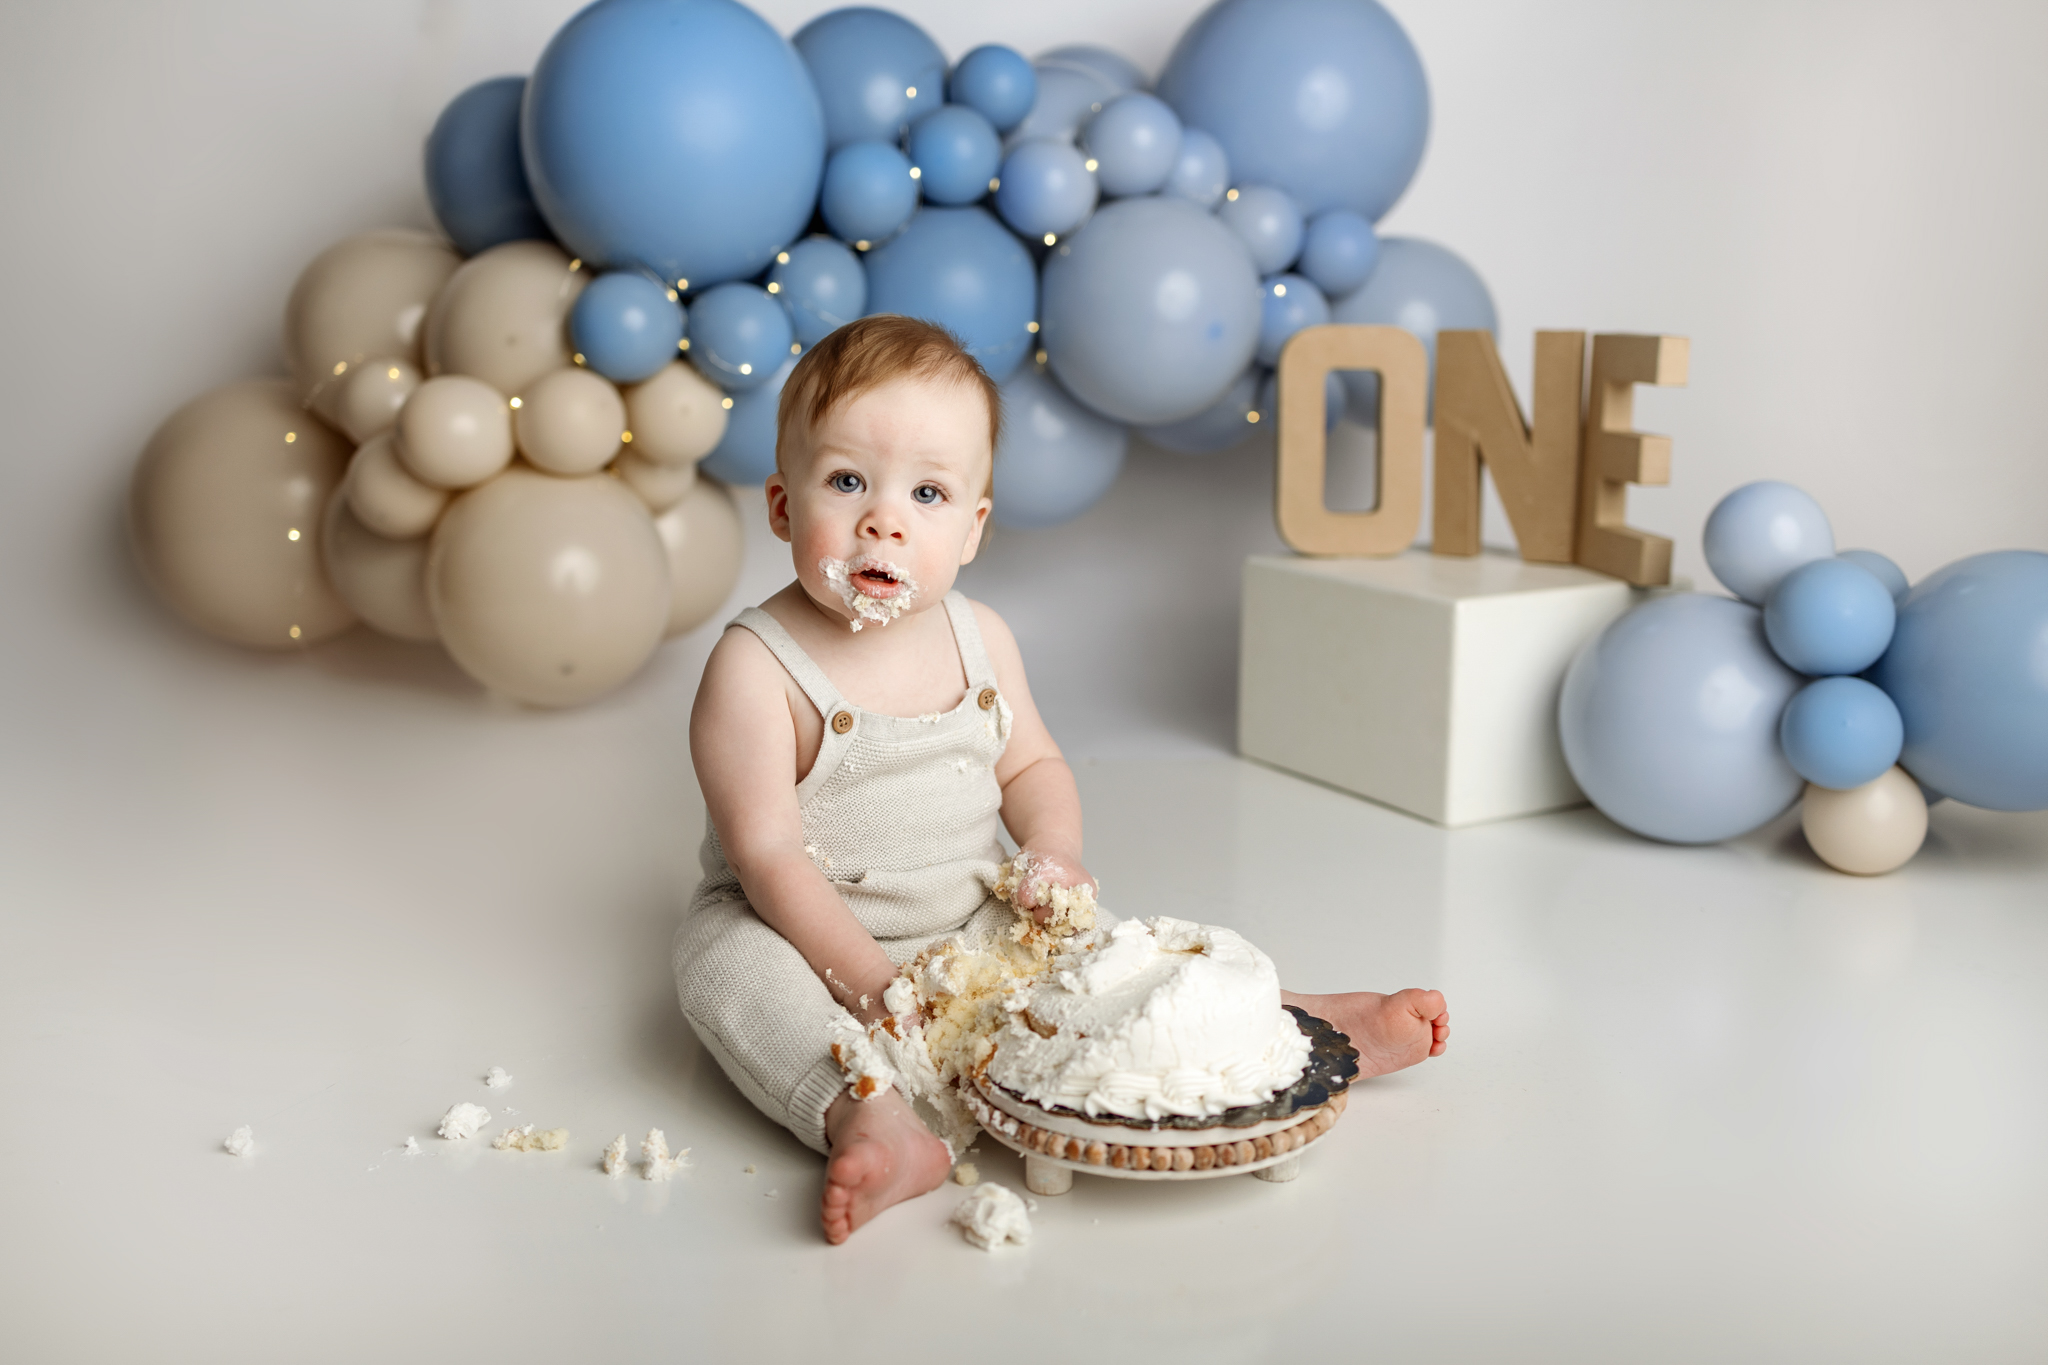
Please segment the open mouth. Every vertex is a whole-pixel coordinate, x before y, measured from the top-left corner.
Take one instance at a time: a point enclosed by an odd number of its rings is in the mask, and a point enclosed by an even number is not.
[[[893,596],[900,588],[903,580],[894,570],[881,565],[869,565],[861,568],[851,575],[852,581],[862,592],[871,597],[884,598]]]
[[[885,625],[909,607],[918,594],[918,584],[899,567],[887,561],[869,556],[862,556],[850,562],[827,558],[820,561],[819,569],[826,582],[837,591],[852,614],[851,629],[859,632],[864,622]]]

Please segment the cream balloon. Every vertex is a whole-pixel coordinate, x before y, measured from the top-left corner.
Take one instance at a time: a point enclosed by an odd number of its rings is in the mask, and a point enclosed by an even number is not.
[[[424,584],[424,568],[430,542],[425,538],[390,540],[372,533],[355,515],[342,488],[329,495],[320,538],[322,560],[334,590],[372,628],[399,639],[421,642],[437,639],[435,624],[427,605]]]
[[[509,464],[514,452],[512,413],[505,397],[484,381],[463,375],[440,375],[423,383],[407,401],[397,420],[397,454],[408,472],[424,483],[446,489],[468,488],[495,476]]]
[[[573,363],[566,318],[591,275],[551,243],[523,239],[491,248],[464,262],[435,299],[426,320],[424,346],[428,374],[458,373],[480,378],[507,396],[520,396],[535,379]]]
[[[1916,854],[1924,841],[1928,825],[1927,803],[1917,782],[1900,767],[1895,766],[1873,781],[1860,787],[1839,791],[1808,784],[1803,800],[1802,825],[1809,844],[1822,860],[1839,871],[1861,875],[1879,875],[1899,868]]]
[[[340,380],[319,386],[311,403],[316,413],[358,445],[391,428],[412,392],[421,384],[420,371],[408,361],[386,357],[373,359],[352,366]]]
[[[665,463],[692,463],[709,454],[723,437],[729,417],[724,393],[689,365],[674,361],[650,378],[625,389],[628,429],[632,432],[634,452],[649,460]]]
[[[695,463],[665,464],[645,459],[630,449],[611,465],[610,472],[635,492],[653,513],[659,514],[667,511],[683,500],[698,483],[698,471]]]
[[[349,464],[344,487],[350,507],[366,528],[389,539],[401,540],[422,537],[432,530],[447,503],[450,494],[417,480],[399,463],[393,436],[387,431],[359,448]]]
[[[317,642],[347,629],[356,618],[322,572],[319,547],[322,504],[341,481],[350,451],[344,439],[301,408],[295,384],[285,380],[245,380],[213,390],[178,409],[153,435],[133,471],[128,508],[131,537],[147,577],[169,605],[188,621],[212,635],[243,645],[281,649]]]
[[[529,385],[514,413],[514,429],[519,449],[530,462],[549,473],[574,476],[595,472],[610,462],[620,450],[626,422],[625,404],[616,386],[590,370],[571,367],[555,371]]]
[[[623,682],[642,666],[659,643],[670,614],[670,573],[663,542],[642,502],[616,480],[604,475],[562,479],[516,464],[502,475],[456,497],[433,537],[427,568],[428,599],[444,644],[459,665],[485,686],[532,704],[563,707],[589,701]]]
[[[704,479],[681,501],[654,522],[668,557],[672,604],[665,633],[669,638],[688,632],[716,615],[736,586],[743,563],[744,538],[740,518],[731,495],[722,485]]]
[[[421,325],[432,303],[463,262],[448,244],[428,232],[388,228],[351,236],[321,252],[299,276],[288,300],[285,319],[285,348],[288,363],[304,397],[314,398],[323,386],[343,378],[352,366],[380,357],[394,357],[419,366]]]

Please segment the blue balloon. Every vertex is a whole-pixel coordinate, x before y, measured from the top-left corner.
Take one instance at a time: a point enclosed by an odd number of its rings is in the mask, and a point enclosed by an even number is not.
[[[832,231],[845,241],[870,244],[888,239],[903,228],[917,208],[919,191],[909,158],[894,145],[874,140],[848,144],[833,153],[824,171],[819,210]]]
[[[1788,763],[1803,779],[1823,788],[1850,790],[1875,780],[1900,760],[1904,731],[1899,709],[1881,689],[1860,678],[1836,676],[1817,679],[1799,691],[1787,705],[1780,726],[1780,740]]]
[[[908,151],[918,170],[923,197],[931,203],[950,206],[972,204],[988,194],[1003,157],[1000,140],[993,125],[981,114],[965,105],[948,105],[920,120],[911,130]]]
[[[1214,453],[1233,448],[1262,429],[1262,368],[1255,364],[1247,367],[1212,406],[1177,422],[1138,428],[1136,433],[1155,446],[1176,454],[1199,455]]]
[[[1904,598],[1910,587],[1907,577],[1895,562],[1878,552],[1864,549],[1851,549],[1838,552],[1836,557],[1856,564],[1872,574],[1884,584],[1896,603]]]
[[[1028,115],[1007,135],[1010,146],[1026,140],[1047,139],[1072,142],[1080,126],[1125,90],[1084,67],[1055,64],[1035,63],[1036,96]]]
[[[1261,326],[1257,354],[1260,363],[1269,367],[1277,365],[1281,349],[1290,338],[1304,327],[1324,324],[1330,322],[1330,308],[1327,300],[1316,286],[1302,276],[1287,273],[1268,279],[1263,285]],[[1336,387],[1340,396],[1339,413],[1342,406],[1342,381]]]
[[[549,229],[533,199],[520,153],[519,109],[527,78],[506,76],[480,82],[457,96],[440,114],[427,138],[424,155],[426,188],[434,216],[458,251],[467,257],[510,240],[549,238]]]
[[[1211,210],[1222,201],[1231,181],[1228,158],[1219,142],[1199,129],[1184,126],[1175,165],[1163,189],[1164,193],[1186,199]]]
[[[1377,222],[1403,193],[1420,163],[1430,121],[1427,82],[1418,54],[1398,22],[1374,0],[1220,0],[1195,20],[1176,45],[1156,88],[1186,124],[1205,129],[1223,143],[1238,181],[1274,185],[1290,193],[1308,215],[1345,207]]]
[[[921,208],[904,233],[866,256],[868,312],[898,314],[925,319],[949,330],[998,384],[1014,371],[1032,346],[1029,326],[1037,312],[1037,277],[1025,247],[982,208]]]
[[[1127,435],[1123,427],[1087,410],[1066,393],[1042,367],[1031,365],[1020,369],[1001,385],[1005,420],[994,464],[993,517],[1002,526],[1024,529],[1045,527],[1069,520],[1097,502],[1114,482],[1126,459]]]
[[[718,445],[700,462],[699,469],[708,476],[735,487],[759,487],[776,468],[777,417],[781,394],[797,361],[791,357],[761,386],[731,395],[727,426]]]
[[[1229,192],[1217,211],[1222,222],[1244,240],[1260,273],[1272,275],[1292,264],[1300,253],[1305,227],[1302,215],[1292,199],[1284,192],[1269,186],[1244,186]]]
[[[1178,161],[1182,127],[1170,108],[1152,95],[1132,91],[1110,102],[1082,128],[1082,145],[1088,156],[1097,162],[1095,172],[1104,195],[1126,196],[1156,192],[1166,184]]]
[[[1400,326],[1421,338],[1429,358],[1432,395],[1437,332],[1454,329],[1498,330],[1494,305],[1483,281],[1467,263],[1445,248],[1419,239],[1390,237],[1381,239],[1379,259],[1364,287],[1332,302],[1332,321],[1345,324],[1374,324]],[[1371,372],[1346,372],[1345,381],[1353,416],[1362,423],[1376,423],[1378,407],[1378,376]]]
[[[778,254],[777,262],[769,271],[768,288],[789,310],[797,342],[806,347],[812,346],[834,330],[866,313],[867,277],[861,263],[852,250],[839,241],[822,235],[809,237]]]
[[[1849,560],[1832,558],[1812,561],[1786,574],[1768,595],[1764,613],[1766,635],[1775,652],[1788,666],[1808,675],[1845,675],[1863,672],[1883,654],[1892,635],[1897,613],[1889,591],[1875,576]]]
[[[647,379],[678,357],[679,343],[685,335],[686,318],[673,290],[644,274],[610,271],[594,278],[574,303],[569,320],[573,346],[592,370],[617,383],[634,383]]]
[[[1066,389],[1098,412],[1128,423],[1151,426],[1177,422],[1214,405],[1253,359],[1259,331],[1260,293],[1258,277],[1242,242],[1213,216],[1179,197],[1147,196],[1112,202],[1045,258],[1041,338],[1054,372]]]
[[[790,314],[772,295],[751,284],[727,283],[695,297],[690,306],[690,361],[712,382],[736,393],[766,385],[789,357],[794,343]]]
[[[1941,569],[1913,587],[1901,607],[1891,646],[1869,676],[1898,704],[1906,732],[1901,764],[1923,783],[1961,802],[1991,809],[2017,811],[2048,808],[2048,554],[2020,549],[1974,555]]]
[[[1069,232],[1085,221],[1096,203],[1098,188],[1095,176],[1086,168],[1085,157],[1068,142],[1046,139],[1032,139],[1015,143],[1001,166],[995,204],[1004,221],[1019,233],[1035,239]]]
[[[1781,752],[1777,731],[1786,704],[1804,681],[1778,661],[1766,642],[1758,609],[1712,595],[1676,594],[1647,601],[1617,620],[1581,648],[1568,670],[1558,706],[1562,745],[1570,772],[1594,805],[1619,825],[1649,837],[1676,843],[1708,843],[1734,837],[1774,819],[1796,801],[1804,786]]]
[[[861,141],[897,142],[912,123],[941,106],[946,62],[937,44],[917,25],[897,14],[876,8],[850,7],[826,13],[804,25],[790,40],[811,73],[822,106],[825,132],[831,151]]]
[[[1142,69],[1129,59],[1106,47],[1087,44],[1072,44],[1055,48],[1039,54],[1035,61],[1038,66],[1059,66],[1077,69],[1092,74],[1119,93],[1145,90],[1149,84]]]
[[[1324,426],[1326,434],[1334,428],[1345,413],[1346,394],[1340,374],[1332,370],[1325,377]],[[1266,373],[1260,386],[1257,408],[1264,422],[1274,423],[1276,431],[1279,418],[1278,383],[1277,370]]]
[[[948,81],[948,94],[951,101],[976,109],[1001,133],[1015,127],[1029,113],[1037,97],[1037,77],[1029,61],[1014,49],[999,45],[985,45],[968,52],[953,69]]]
[[[1361,287],[1368,280],[1379,257],[1379,240],[1369,220],[1351,210],[1337,209],[1319,214],[1307,223],[1298,269],[1329,296],[1343,296]]]
[[[825,152],[823,118],[809,74],[791,47],[761,18],[733,0],[598,0],[571,18],[549,41],[530,80],[521,113],[521,141],[533,196],[554,233],[571,252],[597,268],[640,268],[694,288],[755,275],[807,225],[815,205]]]
[[[1812,497],[1791,484],[1768,480],[1745,484],[1723,497],[1710,513],[1703,531],[1704,557],[1717,580],[1740,599],[1758,605],[1764,604],[1779,581],[1796,567],[1834,556],[1833,532],[1824,511]]]

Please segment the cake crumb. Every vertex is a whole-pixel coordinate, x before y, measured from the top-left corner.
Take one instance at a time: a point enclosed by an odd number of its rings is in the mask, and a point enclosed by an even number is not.
[[[534,1125],[529,1123],[519,1127],[509,1127],[494,1140],[492,1145],[495,1150],[544,1151],[560,1150],[566,1145],[569,1135],[567,1130],[560,1128],[536,1132]]]
[[[483,1079],[485,1086],[491,1088],[501,1088],[509,1085],[514,1078],[501,1067],[491,1066]]]
[[[482,1128],[490,1123],[492,1116],[484,1106],[466,1102],[459,1102],[450,1107],[440,1121],[437,1132],[440,1137],[447,1140],[465,1140],[475,1136]]]
[[[991,1251],[1007,1242],[1023,1245],[1029,1243],[1031,1228],[1025,1204],[1014,1192],[999,1184],[980,1184],[957,1205],[949,1221],[960,1227],[967,1240],[975,1246]]]
[[[771,1189],[765,1193],[764,1198],[773,1199],[779,1198],[779,1189]]]
[[[604,1149],[602,1160],[602,1170],[610,1177],[617,1178],[625,1172],[629,1165],[627,1157],[627,1139],[625,1134],[621,1133]]]
[[[749,1175],[753,1175],[757,1173],[756,1165],[749,1164],[743,1168],[743,1173]]]
[[[250,1126],[244,1125],[236,1129],[223,1143],[223,1150],[236,1157],[247,1157],[253,1150],[253,1138]]]
[[[974,1163],[963,1162],[955,1167],[952,1178],[959,1186],[968,1187],[977,1185],[980,1179],[978,1169]]]
[[[415,1136],[408,1136],[405,1140],[402,1151],[405,1156],[415,1156],[420,1154],[421,1149]]]
[[[670,1155],[663,1130],[651,1128],[640,1146],[645,1161],[642,1168],[642,1178],[651,1181],[667,1181],[684,1166],[690,1149],[686,1148]]]

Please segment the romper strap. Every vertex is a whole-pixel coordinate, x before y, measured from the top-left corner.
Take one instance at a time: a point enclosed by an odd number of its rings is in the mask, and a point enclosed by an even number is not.
[[[843,700],[825,673],[770,614],[756,607],[748,607],[728,624],[728,628],[739,626],[753,632],[777,659],[817,708],[821,717],[828,719],[845,706]]]
[[[987,656],[971,602],[959,590],[953,590],[943,599],[970,686],[995,682],[995,672]]]

